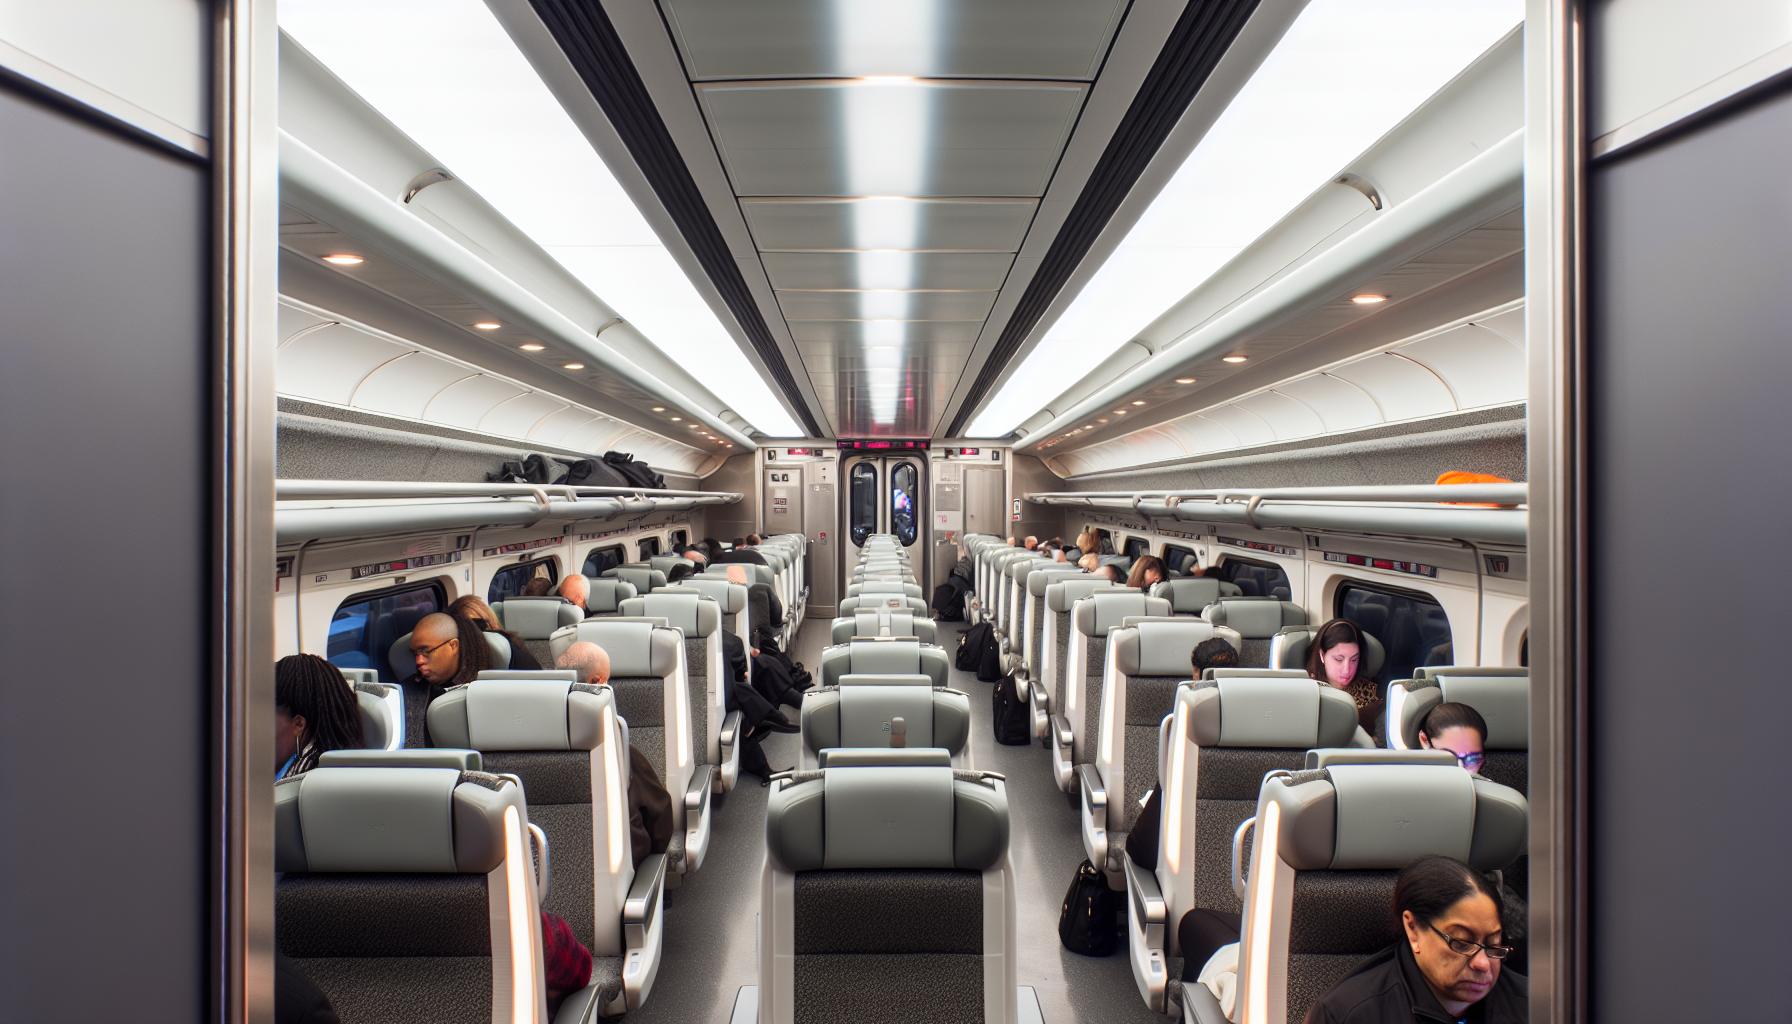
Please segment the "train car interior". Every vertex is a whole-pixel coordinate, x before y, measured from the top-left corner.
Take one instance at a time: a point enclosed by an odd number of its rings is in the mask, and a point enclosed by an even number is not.
[[[1333,1024],[1393,1021],[1567,1024],[1784,1020],[1787,811],[1769,793],[1792,709],[1775,640],[1792,614],[1773,437],[1791,434],[1792,6],[1777,0],[42,0],[0,4],[0,419],[5,420],[8,670],[0,687],[0,1022],[144,1020],[217,1024]],[[30,581],[107,582],[105,616]]]

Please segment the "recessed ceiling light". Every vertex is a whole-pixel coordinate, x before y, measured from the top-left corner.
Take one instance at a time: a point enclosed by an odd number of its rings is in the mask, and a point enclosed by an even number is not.
[[[1134,406],[1143,406],[1147,404],[1144,400],[1136,400],[1131,403]]]
[[[1115,415],[1125,415],[1128,410],[1122,409],[1117,409],[1113,411]]]
[[[1179,384],[1183,384],[1185,385],[1195,383],[1197,379],[1195,378],[1178,378],[1175,382]]]
[[[326,262],[337,265],[350,266],[364,263],[364,258],[357,255],[347,254],[332,254],[321,257]]]
[[[1235,364],[1247,361],[1247,357],[1240,355],[1234,355],[1232,356],[1223,357],[1223,362]]]
[[[502,324],[495,322],[479,322],[472,325],[477,329],[482,330],[495,330],[500,328]]]
[[[564,365],[564,369],[576,370],[585,368],[584,364],[580,363],[569,363]]]
[[[1366,305],[1380,303],[1387,300],[1388,296],[1377,294],[1359,294],[1352,298],[1353,303]]]
[[[681,417],[677,416],[674,416],[669,419],[673,422],[677,422],[681,421]]]
[[[664,407],[659,407],[655,406],[657,407],[652,407],[651,411],[658,413],[666,411]]]
[[[1107,418],[1102,418],[1097,421],[1100,424],[1105,424],[1109,422]]]
[[[544,350],[545,346],[538,343],[526,343],[519,346],[522,351],[536,352]]]

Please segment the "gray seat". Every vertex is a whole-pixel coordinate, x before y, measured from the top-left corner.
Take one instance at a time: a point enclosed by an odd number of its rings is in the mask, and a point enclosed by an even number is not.
[[[685,649],[684,666],[693,732],[697,741],[696,765],[717,765],[721,793],[732,789],[738,776],[740,750],[735,743],[722,744],[722,737],[738,735],[740,713],[726,711],[726,697],[730,681],[723,654],[720,606],[693,590],[668,587],[622,603],[620,617],[663,620],[666,625],[681,632]]]
[[[632,584],[622,579],[601,577],[597,578],[587,577],[589,589],[585,610],[587,616],[616,614],[621,601],[637,596],[637,591]]]
[[[999,615],[1004,603],[1002,599],[1008,579],[1005,573],[1006,566],[1016,561],[1027,560],[1038,560],[1038,553],[1021,548],[1007,548],[1002,551],[985,557],[981,574],[981,583],[977,590],[981,603],[981,617],[1000,625]]]
[[[611,664],[610,685],[618,713],[627,724],[628,739],[654,767],[672,798],[675,834],[683,836],[682,847],[668,850],[668,888],[677,887],[677,876],[698,870],[706,853],[710,836],[711,794],[721,785],[715,761],[705,761],[703,734],[696,730],[693,689],[685,664],[684,634],[659,619],[616,617],[585,621],[557,632],[551,641],[556,657],[574,642],[589,641],[605,649]],[[718,738],[730,762],[739,763],[734,747],[737,733],[726,730]]]
[[[689,589],[716,603],[720,611],[723,629],[742,642],[744,651],[755,647],[753,609],[748,586],[731,583],[727,579],[701,575],[694,575],[682,580],[679,589]],[[754,665],[750,655],[747,662],[748,680],[752,678]]]
[[[1278,630],[1270,639],[1270,654],[1269,667],[1281,669],[1305,671],[1312,639],[1320,631],[1321,625],[1291,625]],[[1366,649],[1361,654],[1360,674],[1366,678],[1372,678],[1379,674],[1385,662],[1386,654],[1385,647],[1375,635],[1358,627],[1366,642]]]
[[[1228,626],[1237,631],[1245,640],[1240,663],[1244,667],[1272,667],[1270,647],[1271,638],[1284,627],[1305,625],[1308,620],[1304,610],[1291,602],[1242,598],[1228,598],[1216,602],[1203,610],[1202,617],[1215,624]]]
[[[1048,736],[1055,778],[1061,790],[1071,793],[1076,785],[1075,766],[1093,760],[1093,741],[1098,726],[1109,634],[1129,617],[1148,616],[1168,616],[1168,602],[1145,595],[1135,588],[1116,588],[1109,591],[1094,591],[1074,604],[1069,615],[1069,642],[1066,650],[1062,703],[1054,706]]]
[[[1441,702],[1463,703],[1475,709],[1487,723],[1488,733],[1484,746],[1484,761],[1480,771],[1481,776],[1528,794],[1529,699],[1530,681],[1527,669],[1523,674],[1489,674],[1489,670],[1470,665],[1433,670],[1429,677],[1392,683],[1388,691],[1387,736],[1389,746],[1399,750],[1419,748],[1419,731],[1425,715]]]
[[[1258,1005],[1244,1006],[1244,1019],[1300,1021],[1320,996],[1367,957],[1394,941],[1404,941],[1386,912],[1398,870],[1421,855],[1438,854],[1454,857],[1483,872],[1506,869],[1526,850],[1529,804],[1517,791],[1449,766],[1357,763],[1266,778],[1259,793],[1247,882],[1240,882],[1246,905],[1236,990]],[[1184,996],[1195,1020],[1217,1022],[1219,1008],[1205,986],[1188,986]]]
[[[1052,583],[1087,576],[1083,571],[1063,563],[1052,562],[1043,564],[1028,563],[1025,578],[1023,607],[1021,615],[1022,631],[1021,658],[1022,676],[1029,680],[1044,678],[1044,661],[1043,644],[1045,625],[1046,589]]]
[[[1021,597],[1024,593],[1024,577],[1034,567],[1045,567],[1055,564],[1035,551],[1028,553],[1034,557],[1014,559],[1005,563],[997,576],[997,591],[995,595],[995,613],[996,633],[1005,650],[1018,647],[1021,636]]]
[[[766,812],[766,848],[759,919],[759,1024],[793,1024],[797,1021],[852,1021],[856,1024],[909,1024],[913,1022],[1017,1024],[1017,936],[1014,875],[1008,854],[1009,824],[1005,785],[998,777],[955,771],[919,751],[888,751],[881,761],[803,772],[773,781]]]
[[[275,886],[275,947],[320,989],[343,1020],[425,1020],[447,1024],[528,1024],[545,1019],[545,981],[538,934],[540,914],[538,866],[548,866],[549,850],[531,837],[522,787],[497,775],[443,767],[321,767],[274,785],[275,871],[283,873]],[[510,995],[519,979],[525,987],[520,1008]]]
[[[847,585],[847,597],[881,594],[899,594],[910,597],[923,597],[921,589],[917,584],[898,581],[883,581],[879,580]]]
[[[428,702],[428,685],[404,683],[417,674],[415,661],[409,650],[412,633],[407,632],[396,640],[387,650],[388,663],[395,678],[402,680],[398,687],[402,704],[402,723],[398,743],[405,747],[422,747],[432,745],[426,742],[425,714]],[[507,638],[498,632],[486,631],[481,634],[485,638],[491,665],[508,666],[511,655],[511,646]]]
[[[1309,679],[1228,678],[1180,684],[1175,693],[1171,714],[1161,721],[1152,751],[1158,760],[1141,762],[1142,749],[1130,748],[1134,772],[1155,770],[1162,785],[1158,866],[1147,873],[1122,854],[1118,859],[1135,907],[1148,908],[1129,922],[1129,952],[1134,976],[1150,1007],[1162,1009],[1172,958],[1181,956],[1174,927],[1190,908],[1239,914],[1242,905],[1230,882],[1230,850],[1235,832],[1253,813],[1262,780],[1267,772],[1301,770],[1309,749],[1347,747],[1358,738],[1355,704],[1348,694]],[[1151,742],[1130,729],[1128,739]],[[1123,792],[1131,793],[1136,779]]]
[[[485,771],[518,778],[529,796],[528,820],[544,834],[552,852],[551,885],[543,897],[543,908],[562,917],[594,957],[593,979],[603,979],[599,1010],[610,1015],[639,1007],[648,994],[657,971],[662,947],[662,906],[667,854],[652,854],[636,869],[632,856],[628,789],[629,750],[611,688],[579,683],[575,672],[484,672],[473,683],[450,689],[429,706],[431,737],[446,745],[479,751]]]
[[[942,648],[911,638],[879,637],[860,637],[843,644],[828,647],[823,650],[816,676],[822,686],[836,686],[843,675],[925,675],[937,686],[948,686],[950,664],[947,654]]]
[[[912,610],[880,608],[871,609],[859,608],[853,615],[834,619],[831,628],[831,644],[844,644],[856,637],[915,637],[925,644],[937,643],[936,623],[932,619],[916,615]]]
[[[604,570],[603,577],[624,581],[633,587],[637,595],[648,593],[667,584],[666,574],[646,564],[626,564]]]
[[[890,608],[896,610],[906,609],[917,615],[925,616],[929,610],[925,598],[892,593],[890,594],[863,594],[845,598],[838,605],[837,616],[842,617],[851,615],[862,609]]]
[[[1132,830],[1143,797],[1157,784],[1158,735],[1161,723],[1171,713],[1178,686],[1191,678],[1191,653],[1196,645],[1217,637],[1237,648],[1241,640],[1230,629],[1187,617],[1128,618],[1109,632],[1099,706],[1088,709],[1096,718],[1089,732],[1094,749],[1091,762],[1077,765],[1084,848],[1092,864],[1107,871],[1117,888],[1121,880],[1124,838]]]
[[[491,606],[505,628],[523,640],[526,647],[539,663],[547,666],[552,664],[547,640],[556,630],[576,623],[584,618],[584,610],[564,598],[549,596],[535,597],[512,597]]]
[[[1027,697],[1034,718],[1035,735],[1049,747],[1048,718],[1063,708],[1065,683],[1070,656],[1070,614],[1075,602],[1092,594],[1109,592],[1138,593],[1105,579],[1088,574],[1081,574],[1047,584],[1043,600],[1044,617],[1040,645],[1042,671],[1028,680]]]
[[[1173,615],[1200,615],[1205,608],[1223,598],[1241,596],[1242,592],[1236,585],[1211,577],[1168,578],[1153,586],[1149,592],[1154,596],[1162,597],[1170,601]]]
[[[1027,582],[1035,572],[1050,572],[1061,565],[1048,558],[1018,561],[1010,569],[1010,584],[1006,607],[1006,628],[1003,638],[1004,646],[1014,654],[1014,665],[1017,671],[1025,667],[1029,625],[1030,595]]]
[[[816,687],[803,695],[800,719],[802,739],[799,768],[816,768],[825,751],[842,748],[901,749],[939,749],[945,751],[953,768],[972,768],[969,746],[970,710],[968,693],[936,686],[928,675],[844,675],[837,686]]]
[[[650,557],[646,560],[649,568],[667,574],[677,565],[682,562],[688,562],[689,560],[680,555],[657,555]]]
[[[405,724],[405,707],[402,686],[381,684],[375,669],[339,668],[345,679],[355,693],[362,724],[364,745],[370,748],[396,750],[404,746]]]

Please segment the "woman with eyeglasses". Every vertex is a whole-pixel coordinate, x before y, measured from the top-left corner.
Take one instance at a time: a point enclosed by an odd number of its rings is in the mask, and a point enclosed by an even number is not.
[[[1492,880],[1453,858],[1432,854],[1413,861],[1396,878],[1392,904],[1395,943],[1367,959],[1316,1002],[1305,1018],[1307,1024],[1410,1024],[1433,1021],[1460,1024],[1519,1024],[1528,1021],[1528,981],[1523,975],[1501,969],[1522,929],[1514,895],[1510,909]]]
[[[1419,738],[1421,747],[1448,751],[1456,757],[1459,765],[1472,774],[1478,774],[1483,763],[1487,728],[1485,721],[1475,709],[1465,704],[1449,702],[1437,705],[1428,712],[1420,725]]]

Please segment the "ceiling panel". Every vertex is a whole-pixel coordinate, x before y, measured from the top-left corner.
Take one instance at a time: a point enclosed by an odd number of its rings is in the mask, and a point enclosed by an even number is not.
[[[498,404],[485,414],[479,421],[478,429],[484,432],[510,436],[528,437],[537,425],[550,415],[566,409],[566,404],[539,393],[528,392]]]
[[[822,290],[872,288],[999,290],[1008,273],[1014,257],[1002,253],[764,253],[762,259],[773,287],[780,290]]]
[[[358,408],[422,420],[427,406],[442,390],[458,380],[472,376],[474,372],[465,365],[444,360],[425,353],[416,353],[382,367],[369,375],[356,392],[353,404]]]
[[[1036,199],[821,199],[755,198],[742,200],[741,207],[761,251],[883,249],[1012,252],[1019,250],[1038,204]]]
[[[919,321],[900,324],[898,332],[889,332],[882,323],[861,321],[795,321],[790,324],[791,332],[799,350],[826,349],[836,346],[848,346],[858,350],[866,345],[897,344],[912,350],[935,350],[952,347],[968,347],[974,344],[981,327],[981,322],[939,321]]]
[[[409,352],[410,348],[378,338],[348,326],[325,324],[290,336],[279,350],[277,371],[280,389],[288,394],[339,405],[348,405],[358,383],[378,367]]]
[[[1271,442],[1277,440],[1268,423],[1262,417],[1233,405],[1208,410],[1201,415],[1223,426],[1237,438],[1240,445],[1251,445]]]
[[[962,0],[951,4],[916,0],[754,0],[663,0],[662,6],[694,79],[918,74],[1010,78],[1093,78],[1126,6],[1124,0]],[[869,40],[841,45],[848,24],[865,25]],[[925,19],[891,18],[891,12],[927,12]]]
[[[785,317],[792,322],[807,320],[849,320],[966,321],[981,322],[988,314],[997,293],[992,291],[780,291],[777,298]]]
[[[1374,398],[1386,420],[1392,421],[1453,411],[1458,408],[1449,390],[1436,374],[1417,363],[1390,353],[1384,353],[1347,364],[1330,371],[1335,375],[1360,386]]]
[[[1049,83],[917,81],[898,85],[824,81],[804,82],[702,84],[697,89],[737,196],[1042,196],[1080,110],[1088,87],[1080,84]],[[895,127],[851,132],[846,128],[877,117],[886,94],[915,109],[919,166],[914,170],[877,166],[854,170],[854,147],[891,142]],[[894,180],[899,169],[902,177],[917,177],[916,187],[877,187],[882,181]]]
[[[1242,399],[1235,404],[1264,418],[1278,439],[1289,439],[1314,435],[1324,432],[1324,424],[1311,407],[1292,398],[1270,390]]]
[[[1278,385],[1278,390],[1314,409],[1328,432],[1335,432],[1383,422],[1381,410],[1372,397],[1360,386],[1328,374],[1317,374]]]
[[[1452,391],[1457,407],[1464,409],[1522,401],[1526,394],[1524,350],[1497,332],[1471,323],[1396,349],[1399,355],[1419,362],[1442,378]]]

